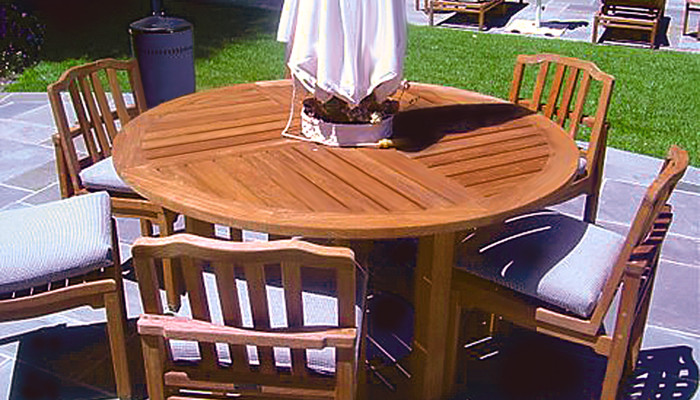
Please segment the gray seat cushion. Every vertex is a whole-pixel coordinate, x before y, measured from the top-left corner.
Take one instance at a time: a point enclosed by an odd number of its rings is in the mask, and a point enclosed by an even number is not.
[[[338,326],[337,299],[331,295],[308,291],[302,293],[304,326]],[[283,328],[287,326],[284,292],[280,286],[266,285],[271,328]],[[311,349],[307,350],[307,368],[322,374],[331,374],[335,372],[335,348],[328,348],[317,350]],[[177,340],[171,340],[170,344],[174,361],[196,361],[200,358],[197,342]],[[211,274],[205,273],[205,287],[208,293],[210,311],[213,323],[224,324],[220,305],[216,302],[210,300],[218,298],[216,283],[215,277]],[[248,295],[247,284],[245,280],[236,279],[236,287],[241,304],[241,313],[243,326],[247,328],[254,328]],[[287,348],[274,348],[275,365],[279,368],[291,368],[291,351]],[[361,292],[358,296],[358,305],[356,305],[356,326],[361,328],[362,324],[365,294]],[[217,343],[218,360],[226,365],[231,362],[228,346]],[[247,346],[248,362],[252,365],[257,365],[259,360],[256,346]],[[192,317],[189,303],[185,297],[178,315]]]
[[[458,268],[563,309],[578,316],[589,317],[599,298],[605,283],[610,274],[624,243],[625,238],[618,234],[553,211],[546,210],[513,218],[502,224],[478,230],[472,235],[467,237],[457,249],[456,264]]]
[[[112,157],[108,157],[82,170],[79,174],[81,180],[84,187],[92,191],[106,190],[113,192],[127,193],[131,194],[135,193],[118,175],[113,164]]]
[[[0,212],[0,289],[0,293],[16,291],[79,275],[101,267],[111,265],[112,260],[111,213],[109,196],[105,191],[75,197],[30,208]]]

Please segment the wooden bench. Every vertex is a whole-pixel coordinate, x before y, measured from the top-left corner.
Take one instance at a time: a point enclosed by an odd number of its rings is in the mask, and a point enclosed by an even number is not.
[[[430,0],[428,8],[429,16],[429,22],[430,26],[434,26],[434,11],[440,11],[455,12],[473,14],[478,14],[478,27],[479,31],[484,29],[485,14],[492,9],[500,5],[504,11],[505,4],[505,0],[479,0],[475,1],[463,0]]]
[[[605,27],[649,31],[650,48],[656,48],[656,39],[659,23],[664,16],[665,0],[604,0],[599,10],[594,17],[594,22],[592,34],[592,43],[598,42],[598,25]]]

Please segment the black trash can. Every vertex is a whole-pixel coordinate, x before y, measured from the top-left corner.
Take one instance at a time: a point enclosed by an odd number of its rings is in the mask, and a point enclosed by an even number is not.
[[[195,83],[193,45],[193,33],[192,24],[183,19],[158,15],[153,15],[134,22],[130,24],[130,31],[132,42],[132,50],[138,61],[148,109],[163,102],[195,91]]]

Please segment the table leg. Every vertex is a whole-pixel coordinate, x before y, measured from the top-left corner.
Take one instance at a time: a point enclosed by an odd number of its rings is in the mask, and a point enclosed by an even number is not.
[[[441,233],[431,236],[421,237],[419,241],[418,256],[415,280],[415,331],[411,361],[415,384],[413,392],[413,396],[418,399],[442,399],[447,392],[443,384],[444,365],[446,357],[444,342],[448,331],[449,313],[450,289],[454,256],[455,238],[455,233]]]

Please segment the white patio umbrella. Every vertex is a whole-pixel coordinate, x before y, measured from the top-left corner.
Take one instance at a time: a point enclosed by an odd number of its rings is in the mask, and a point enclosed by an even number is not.
[[[355,106],[374,91],[379,103],[401,86],[403,62],[406,44],[406,23],[405,0],[285,0],[278,31],[278,41],[287,42],[288,66],[293,76],[319,100],[324,101],[334,95]]]

